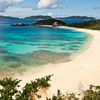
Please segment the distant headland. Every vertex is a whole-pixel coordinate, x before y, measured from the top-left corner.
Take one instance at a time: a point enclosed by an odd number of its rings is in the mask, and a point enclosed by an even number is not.
[[[64,21],[53,19],[52,18],[50,19],[40,20],[36,22],[31,24],[19,23],[12,24],[12,26],[37,26],[46,25],[50,25],[54,27],[62,26],[66,26],[66,23],[62,22]]]
[[[7,16],[0,16],[0,20],[17,20],[15,19],[22,20],[22,19],[27,20],[36,20],[36,22],[29,24],[20,22],[19,20],[18,24],[17,22],[10,25],[13,26],[38,26],[49,25],[54,27],[63,26],[68,26],[72,27],[85,28],[96,30],[100,30],[100,20],[98,19],[93,18],[95,17],[80,16],[76,16],[62,17],[54,18],[50,16],[38,15],[36,16],[31,16],[23,18],[18,18]],[[75,24],[75,22],[73,23],[67,23],[63,20],[76,20],[74,21],[78,20],[76,21],[81,20],[83,21],[79,23],[76,22]]]
[[[54,19],[45,19],[47,20],[42,20],[38,21],[35,23],[32,24],[35,25],[51,25],[55,27],[60,26],[66,26],[66,23],[60,20]]]
[[[16,17],[6,16],[0,15],[0,20],[4,20],[15,19],[35,19],[40,20],[49,19],[53,18],[53,17],[46,15],[48,16],[44,15],[40,15],[32,16],[21,18]],[[68,17],[56,17],[53,19],[60,19],[58,20],[63,19],[68,19],[81,20],[85,20],[83,19],[88,20],[86,19],[90,20],[94,20],[95,18],[94,17],[80,16],[70,16]]]

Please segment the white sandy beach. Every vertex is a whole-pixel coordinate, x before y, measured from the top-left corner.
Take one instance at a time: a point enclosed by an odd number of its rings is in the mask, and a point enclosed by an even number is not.
[[[85,29],[74,28],[69,28],[71,29],[77,30],[80,31],[85,32],[92,35],[93,37],[93,39],[88,48],[82,52],[71,61],[70,62],[55,64],[51,64],[45,65],[41,67],[37,68],[25,73],[23,76],[18,76],[16,77],[22,80],[21,86],[22,86],[26,85],[24,84],[31,81],[29,80],[34,80],[35,78],[39,78],[46,75],[54,74],[54,76],[52,78],[51,84],[51,88],[49,90],[48,95],[52,95],[52,94],[56,93],[57,89],[59,89],[63,92],[71,91],[72,92],[78,91],[81,84],[85,85],[84,86],[83,89],[89,85],[91,84],[96,85],[100,84],[100,31],[91,30]],[[59,27],[62,28],[68,28],[70,27]]]

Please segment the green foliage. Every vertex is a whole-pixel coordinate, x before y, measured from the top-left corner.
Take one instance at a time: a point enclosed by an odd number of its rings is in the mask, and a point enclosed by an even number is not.
[[[16,97],[17,99],[18,100],[31,100],[31,99],[35,94],[38,98],[42,97],[36,93],[40,90],[38,89],[45,88],[50,87],[50,86],[49,82],[52,75],[50,75],[40,78],[36,79],[35,81],[31,81],[31,83],[27,83],[23,89],[23,91],[24,92],[20,93],[21,94]]]
[[[54,19],[51,18],[51,19],[42,20],[38,21],[35,23],[32,24],[35,25],[53,25],[56,21],[59,25],[63,26],[66,26],[66,22],[65,24],[64,22],[60,20]]]
[[[55,95],[50,99],[51,98],[46,98],[46,100],[79,100],[78,97],[77,99],[74,93],[68,94],[62,94],[60,90],[58,90],[57,93],[57,95]]]
[[[18,85],[21,80],[9,78],[5,78],[2,80],[0,80],[0,88],[1,86],[0,93],[0,100],[13,100],[13,96],[16,96],[19,92],[16,88],[20,86]]]
[[[47,88],[50,87],[50,82],[49,84],[52,75],[49,75],[41,78],[36,79],[35,81],[31,81],[31,82],[26,84],[23,88],[22,91],[18,91],[18,87],[20,87],[19,84],[21,81],[21,80],[9,78],[5,78],[1,80],[0,81],[0,100],[35,100],[33,99],[35,95],[37,98],[41,98],[41,95],[38,95],[38,91],[43,88]],[[83,98],[80,100],[100,100],[100,86],[98,86],[90,85],[89,89],[85,91],[83,91],[83,95],[78,95],[78,96],[77,98],[76,95],[77,94],[72,93],[70,94],[66,93],[68,94],[62,94],[60,90],[57,91],[57,95],[54,95],[50,98],[46,98],[46,100],[79,100],[79,99],[78,97],[79,97]]]
[[[9,78],[5,78],[2,80],[0,80],[0,88],[1,86],[0,93],[0,100],[31,100],[31,99],[35,94],[38,98],[42,97],[36,93],[40,90],[38,89],[45,88],[50,87],[50,86],[49,82],[52,75],[49,75],[41,78],[36,79],[35,81],[31,81],[31,82],[26,84],[22,90],[22,92],[17,89],[19,86],[20,85],[18,85],[21,80]]]
[[[23,89],[23,92],[21,94],[17,96],[17,100],[31,100],[31,99],[33,95],[38,95],[36,93],[38,92],[39,88],[39,87],[36,81],[33,82],[32,80],[31,83],[27,83]]]
[[[82,93],[84,93],[84,95],[82,99],[83,100],[100,100],[100,86],[98,86],[90,85],[90,88]]]
[[[70,93],[72,94],[67,94],[67,100],[79,100],[79,97],[78,99],[74,93]]]
[[[85,28],[95,30],[100,30],[100,20],[94,20],[87,22],[77,23],[67,24],[67,26],[80,28]]]
[[[59,91],[61,90],[58,90],[57,93],[57,95],[52,95],[54,96],[50,99],[51,98],[46,98],[46,100],[66,100],[68,98]]]
[[[37,83],[40,89],[41,88],[46,88],[50,87],[50,86],[49,82],[51,78],[53,75],[49,75],[44,77],[43,77],[40,79],[36,79]]]

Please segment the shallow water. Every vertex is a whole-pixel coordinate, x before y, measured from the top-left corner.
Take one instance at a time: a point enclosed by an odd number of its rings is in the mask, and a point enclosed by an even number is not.
[[[90,36],[89,35],[85,33],[72,30],[68,29],[62,29],[46,27],[28,26],[18,27],[10,26],[10,24],[0,24],[0,71],[5,71],[18,72],[25,71],[31,67],[35,67],[41,65],[47,64],[49,63],[53,63],[66,62],[72,60],[71,57],[72,56],[80,51],[80,49],[82,49],[86,43],[90,38]]]

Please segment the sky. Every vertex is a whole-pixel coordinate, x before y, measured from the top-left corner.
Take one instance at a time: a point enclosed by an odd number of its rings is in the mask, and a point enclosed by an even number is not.
[[[10,16],[17,17],[22,17],[38,15],[49,15],[55,17],[59,17],[76,16],[88,16],[93,17],[100,18],[100,0],[0,0],[0,15]]]

